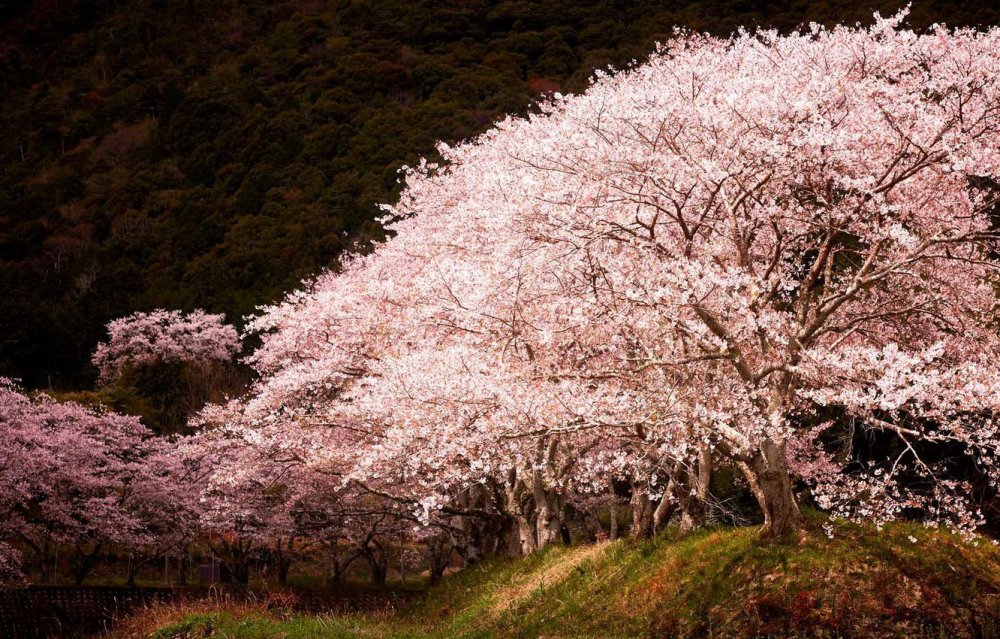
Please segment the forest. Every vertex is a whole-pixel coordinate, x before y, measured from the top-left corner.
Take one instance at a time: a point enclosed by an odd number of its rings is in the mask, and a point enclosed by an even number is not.
[[[833,2],[716,0],[707,2],[544,1],[311,1],[138,0],[125,3],[108,0],[13,0],[0,7],[0,140],[0,371],[34,388],[74,390],[90,386],[97,376],[88,361],[109,320],[134,312],[165,308],[223,313],[237,326],[259,305],[277,301],[299,281],[335,264],[338,257],[384,237],[377,207],[397,194],[397,168],[433,152],[436,140],[456,142],[480,132],[506,113],[524,113],[543,93],[584,89],[593,71],[646,56],[678,26],[725,36],[740,27],[771,26],[787,30],[812,21],[828,24],[869,21],[874,10],[892,14],[903,2]],[[954,26],[1000,24],[1000,9],[989,3],[930,0],[915,3],[909,21],[917,29],[942,20]]]
[[[863,5],[859,3],[389,2],[189,2],[30,2],[10,5],[0,35],[3,109],[0,408],[0,597],[62,585],[171,586],[177,605],[151,608],[124,637],[453,636],[1000,636],[1000,31],[994,9],[969,4]],[[324,631],[293,612],[309,591],[387,597],[388,613],[332,616]],[[184,606],[195,581],[245,598]],[[397,609],[408,579],[416,607]],[[595,604],[612,591],[619,596],[614,613]]]

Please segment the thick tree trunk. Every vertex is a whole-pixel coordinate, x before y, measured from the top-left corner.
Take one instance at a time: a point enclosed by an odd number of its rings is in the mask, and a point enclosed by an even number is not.
[[[555,465],[556,455],[558,448],[558,440],[554,437],[543,448],[541,440],[538,445],[536,462],[531,469],[531,494],[534,504],[534,523],[536,538],[535,549],[541,549],[550,544],[561,542],[561,529],[563,524],[565,500],[556,487],[558,474]]]
[[[127,575],[126,586],[131,588],[135,588],[136,582],[135,584],[136,575],[140,566],[140,563],[130,558],[127,570]]]
[[[275,544],[275,550],[271,553],[277,575],[278,583],[282,586],[287,585],[287,579],[292,562],[295,540],[295,536],[289,535],[285,540],[279,538]]]
[[[526,556],[538,549],[534,528],[526,516],[519,514],[514,516],[517,538],[517,546],[521,556]]]
[[[653,518],[655,510],[654,501],[650,499],[648,488],[645,482],[639,483],[634,482],[632,486],[632,492],[630,503],[632,514],[632,525],[628,535],[633,539],[647,539],[652,537],[653,529]]]
[[[784,444],[766,440],[760,447],[748,467],[753,477],[748,478],[751,488],[761,506],[764,517],[763,536],[769,540],[786,535],[796,529],[801,517],[792,489],[792,485]]]
[[[452,541],[452,545],[455,551],[457,551],[463,560],[463,567],[467,567],[475,564],[481,561],[485,554],[483,538],[485,537],[478,522],[462,526],[468,530],[459,537],[459,542]]]
[[[521,555],[527,555],[550,544],[561,542],[564,538],[564,525],[566,514],[565,496],[561,493],[560,478],[565,476],[569,466],[558,468],[556,462],[559,450],[559,440],[541,438],[536,444],[535,461],[509,471],[508,477],[503,486],[503,512],[514,522],[512,532],[517,538],[511,540],[510,548]]]
[[[525,556],[537,550],[537,539],[534,523],[535,516],[533,500],[531,494],[528,490],[522,473],[531,473],[530,469],[511,469],[503,488],[503,509],[512,524],[508,529],[509,538],[508,545],[508,552],[512,557]]]
[[[429,583],[432,585],[439,583],[445,572],[450,562],[454,546],[451,540],[447,536],[442,536],[428,543],[427,548],[427,554],[429,569]]]
[[[77,546],[77,560],[74,569],[74,581],[76,586],[82,586],[86,578],[92,569],[96,561],[97,556],[101,547],[98,543],[89,553],[84,551],[82,547]]]
[[[560,543],[562,539],[563,511],[561,497],[551,491],[544,491],[536,498],[540,503],[535,504],[537,512],[535,525],[536,533],[536,549],[541,549],[553,543]]]
[[[235,584],[245,586],[249,583],[250,566],[248,560],[241,560],[233,566],[232,574],[232,578]]]
[[[47,536],[45,542],[39,553],[41,561],[41,583],[49,583],[52,579],[52,575],[50,574],[48,562],[49,558],[49,550],[50,544],[49,539]]]
[[[387,567],[376,560],[370,559],[368,561],[370,570],[371,582],[374,585],[381,586],[386,584],[387,576]]]
[[[654,535],[660,533],[667,525],[677,509],[678,503],[675,494],[677,486],[675,478],[673,476],[670,480],[653,513],[652,524]]]
[[[739,461],[735,464],[741,472],[748,485],[750,491],[759,505],[762,513],[766,513],[766,498],[753,470],[747,462]]]
[[[447,566],[446,562],[434,562],[436,563],[431,563],[429,573],[429,585],[435,585],[439,583],[443,577]]]
[[[493,488],[480,485],[474,485],[460,495],[458,502],[460,508],[479,511],[476,516],[460,517],[457,530],[446,535],[452,547],[462,558],[464,567],[478,563],[490,552],[495,552],[497,541],[495,537],[498,528],[500,517],[493,513]]]
[[[387,578],[388,555],[385,547],[374,536],[374,530],[363,543],[360,550],[361,555],[369,565],[371,581],[374,585],[385,585]]]

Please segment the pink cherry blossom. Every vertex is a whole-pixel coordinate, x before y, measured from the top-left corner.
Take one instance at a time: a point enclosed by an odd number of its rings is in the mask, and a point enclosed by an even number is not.
[[[101,379],[107,381],[119,376],[125,368],[147,365],[157,361],[170,362],[229,361],[240,348],[239,336],[234,328],[226,324],[224,316],[209,314],[199,310],[186,314],[179,311],[166,311],[161,309],[148,313],[136,313],[113,321],[108,324],[109,341],[98,345],[93,356],[93,362],[100,372]]]
[[[538,116],[506,120],[472,142],[439,149],[445,163],[404,168],[406,189],[386,213],[395,236],[370,255],[354,259],[265,311],[254,323],[265,344],[251,359],[263,377],[247,406],[257,416],[280,414],[288,429],[309,424],[353,435],[351,454],[337,453],[342,474],[375,482],[403,472],[411,484],[399,487],[430,517],[470,484],[508,486],[508,510],[529,506],[536,545],[540,523],[577,491],[606,485],[607,476],[653,478],[652,499],[666,490],[667,476],[690,483],[713,459],[739,467],[759,500],[771,534],[786,532],[799,517],[791,483],[795,473],[812,482],[829,506],[867,503],[857,516],[878,520],[920,500],[903,484],[892,490],[845,467],[815,472],[818,450],[809,414],[834,408],[858,427],[921,440],[958,442],[996,478],[997,433],[993,419],[998,341],[986,321],[995,306],[995,234],[989,212],[997,197],[989,182],[1000,173],[1000,32],[938,29],[924,36],[902,29],[900,15],[865,29],[836,28],[786,36],[767,31],[724,40],[681,33],[643,64],[620,74],[599,73],[588,92],[542,104]],[[925,514],[975,526],[969,504],[939,495]],[[925,464],[914,446],[905,446],[899,462],[917,469],[953,498],[960,487]]]
[[[19,562],[8,540],[30,548],[43,562],[52,542],[67,545],[77,550],[77,578],[82,579],[98,549],[105,544],[139,545],[145,542],[149,533],[147,515],[164,494],[153,495],[147,479],[148,432],[136,418],[88,408],[72,402],[59,403],[45,396],[30,398],[8,380],[0,380],[0,466],[4,479],[0,496],[0,538],[6,541],[0,545],[5,569],[17,573]]]

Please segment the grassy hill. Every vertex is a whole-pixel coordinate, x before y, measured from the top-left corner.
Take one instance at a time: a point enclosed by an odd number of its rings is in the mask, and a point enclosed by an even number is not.
[[[968,543],[955,535],[910,524],[893,524],[880,533],[866,527],[838,522],[830,539],[815,518],[804,532],[774,545],[760,546],[754,529],[715,529],[676,539],[668,535],[647,543],[618,542],[547,550],[523,560],[488,562],[453,575],[399,613],[337,617],[297,616],[259,609],[160,609],[121,629],[118,637],[295,639],[300,638],[593,637],[901,637],[1000,637],[1000,549],[988,541]]]

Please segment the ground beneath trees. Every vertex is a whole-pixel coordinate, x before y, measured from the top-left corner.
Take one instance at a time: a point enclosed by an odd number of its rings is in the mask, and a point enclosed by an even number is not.
[[[420,600],[398,612],[332,617],[304,616],[257,608],[157,610],[120,629],[117,638],[154,637],[158,639],[219,638],[257,638],[548,637],[980,637],[1000,638],[1000,549],[989,541],[967,542],[953,534],[908,524],[889,525],[883,532],[849,524],[837,524],[830,539],[814,517],[805,531],[777,544],[760,546],[752,529],[718,529],[681,537],[666,536],[646,543],[619,542],[548,550],[523,560],[488,562],[450,577]]]

